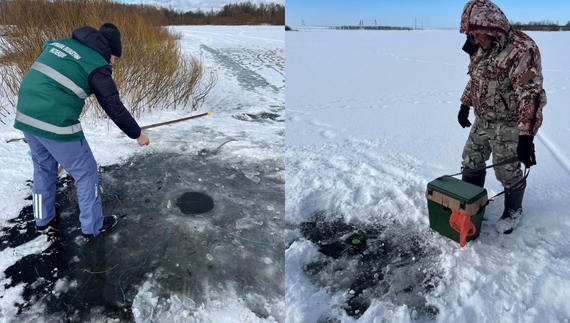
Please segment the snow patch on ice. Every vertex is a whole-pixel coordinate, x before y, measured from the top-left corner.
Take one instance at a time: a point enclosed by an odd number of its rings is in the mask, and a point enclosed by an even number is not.
[[[133,301],[132,311],[136,323],[164,322],[185,323],[219,322],[224,323],[242,322],[251,323],[267,323],[280,322],[283,317],[283,307],[277,308],[267,302],[266,298],[254,293],[248,293],[241,299],[229,285],[223,293],[213,291],[207,300],[198,304],[192,299],[182,294],[175,293],[165,294],[150,279],[141,286]],[[278,302],[283,306],[284,301],[273,300]]]

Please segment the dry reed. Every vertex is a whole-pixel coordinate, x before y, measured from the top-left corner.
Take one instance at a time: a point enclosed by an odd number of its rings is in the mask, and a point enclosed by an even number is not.
[[[122,34],[123,54],[113,70],[113,76],[125,105],[134,116],[157,109],[182,109],[195,110],[202,104],[217,80],[215,72],[206,70],[200,59],[183,54],[179,44],[180,35],[173,34],[165,27],[166,21],[161,10],[150,7],[120,4],[112,1],[104,0],[0,0],[0,72],[0,78],[3,84],[0,90],[0,118],[1,122],[16,104],[18,89],[23,77],[39,54],[43,43],[48,40],[71,37],[71,31],[82,26],[91,26],[97,29],[102,23],[111,22],[118,26]],[[95,121],[104,114],[92,95],[86,102],[84,113],[91,111]]]

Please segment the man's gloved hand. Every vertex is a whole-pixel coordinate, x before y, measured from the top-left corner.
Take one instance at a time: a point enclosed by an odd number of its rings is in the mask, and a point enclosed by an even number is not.
[[[536,161],[533,140],[534,136],[530,135],[519,135],[519,140],[517,148],[517,154],[520,161],[524,164],[526,168],[530,168],[532,165],[536,165]]]
[[[472,125],[470,121],[468,119],[470,107],[462,104],[460,107],[460,110],[458,115],[458,119],[459,123],[463,128],[468,127],[469,127]]]

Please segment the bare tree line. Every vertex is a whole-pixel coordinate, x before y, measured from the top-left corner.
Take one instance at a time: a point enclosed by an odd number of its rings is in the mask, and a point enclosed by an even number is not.
[[[570,21],[565,25],[560,25],[556,22],[557,23],[547,20],[540,21],[532,21],[528,23],[513,22],[513,21],[510,22],[513,27],[517,29],[523,30],[534,31],[566,31],[570,30]],[[363,26],[362,24],[358,26],[345,26],[331,27],[331,29],[344,30],[414,30],[415,28],[408,27],[386,26]]]
[[[226,4],[220,11],[216,12],[212,9],[205,11],[202,10],[182,12],[184,11],[163,8],[166,17],[171,25],[249,25],[265,24],[276,25],[284,25],[285,17],[285,9],[284,5],[277,4],[273,3],[267,4],[262,3],[258,5],[252,3],[248,2]]]
[[[388,26],[339,26],[335,27],[331,27],[332,29],[341,30],[413,30],[413,28],[408,27]]]
[[[559,23],[548,20],[543,20],[541,21],[530,21],[529,23],[525,23],[510,21],[511,25],[515,28],[523,30],[536,31],[566,31],[570,30],[570,21],[567,22],[566,25],[559,25]]]
[[[222,9],[216,12],[212,8],[207,11],[201,10],[184,12],[180,10],[175,10],[171,8],[159,8],[142,4],[123,4],[123,5],[148,17],[151,17],[154,21],[163,25],[258,25],[262,24],[277,25],[284,25],[285,19],[285,6],[273,3],[266,4],[262,3],[258,5],[248,2],[226,4]],[[11,0],[0,0],[0,24],[9,24],[11,19],[7,14],[7,5]],[[107,2],[115,2],[111,0]]]
[[[516,29],[532,31],[570,31],[570,21],[565,25],[561,25],[557,22],[553,22],[549,20],[543,20],[541,21],[530,21],[529,23],[525,23],[510,21],[511,25]],[[358,26],[354,25],[340,26],[328,27],[329,29],[342,30],[413,30],[418,28],[405,27],[391,26],[364,26],[361,21]],[[285,26],[285,30],[292,30],[290,26]]]

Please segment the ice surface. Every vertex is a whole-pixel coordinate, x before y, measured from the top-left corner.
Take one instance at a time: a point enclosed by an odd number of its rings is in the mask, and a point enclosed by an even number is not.
[[[345,224],[341,215],[330,215],[325,212],[318,212],[313,215],[309,222],[302,223],[301,230],[305,238],[315,243],[321,255],[304,266],[304,271],[310,280],[334,293],[344,293],[346,300],[345,312],[349,315],[357,318],[363,315],[370,305],[373,298],[399,305],[405,305],[419,313],[419,316],[432,317],[437,313],[437,309],[427,306],[423,295],[436,287],[439,275],[433,266],[437,258],[437,249],[426,244],[427,238],[406,230],[404,226],[393,222],[389,227],[366,224]],[[352,239],[358,239],[357,245]]]
[[[30,264],[46,279],[43,284],[24,289],[24,297],[29,298],[38,289],[52,290],[52,297],[42,299],[53,314],[66,310],[64,303],[73,308],[77,319],[89,317],[91,307],[100,306],[106,316],[141,322],[149,322],[168,313],[177,320],[188,315],[190,308],[177,303],[178,299],[189,299],[196,304],[210,302],[212,294],[218,295],[215,299],[224,300],[226,285],[231,284],[237,297],[244,298],[254,292],[258,297],[242,305],[264,318],[283,319],[279,309],[282,304],[283,286],[280,277],[283,273],[283,247],[272,238],[277,231],[277,240],[282,240],[279,217],[284,212],[283,183],[266,171],[280,169],[277,165],[261,168],[241,162],[228,165],[215,156],[178,155],[166,153],[133,158],[122,165],[101,167],[101,183],[108,188],[102,195],[113,194],[115,199],[105,199],[104,213],[119,215],[120,225],[110,234],[110,239],[85,243],[74,238],[80,234],[77,218],[78,210],[73,198],[75,191],[70,177],[61,181],[58,191],[58,201],[64,210],[59,228],[61,232],[54,235],[55,241],[42,255],[34,255],[7,269],[6,274],[14,286],[21,282],[34,282],[36,273],[20,274]],[[207,192],[215,202],[215,209],[199,215],[207,219],[185,214],[178,208],[165,208],[168,202],[188,191]],[[22,225],[29,234],[18,239],[28,239],[33,237],[31,208],[24,212]],[[246,179],[241,169],[259,169],[258,175],[264,179],[256,184]],[[116,311],[123,302],[123,293],[128,304],[132,299],[132,318],[126,311]],[[247,240],[237,240],[219,227],[233,231],[240,230]],[[194,174],[201,174],[203,181],[192,181]],[[254,224],[257,230],[248,230],[244,223]],[[165,300],[175,301],[174,305],[166,308]],[[46,243],[45,235],[33,241]],[[54,267],[58,263],[68,263],[68,266]],[[48,254],[51,261],[42,266]],[[157,286],[149,286],[150,277]]]

